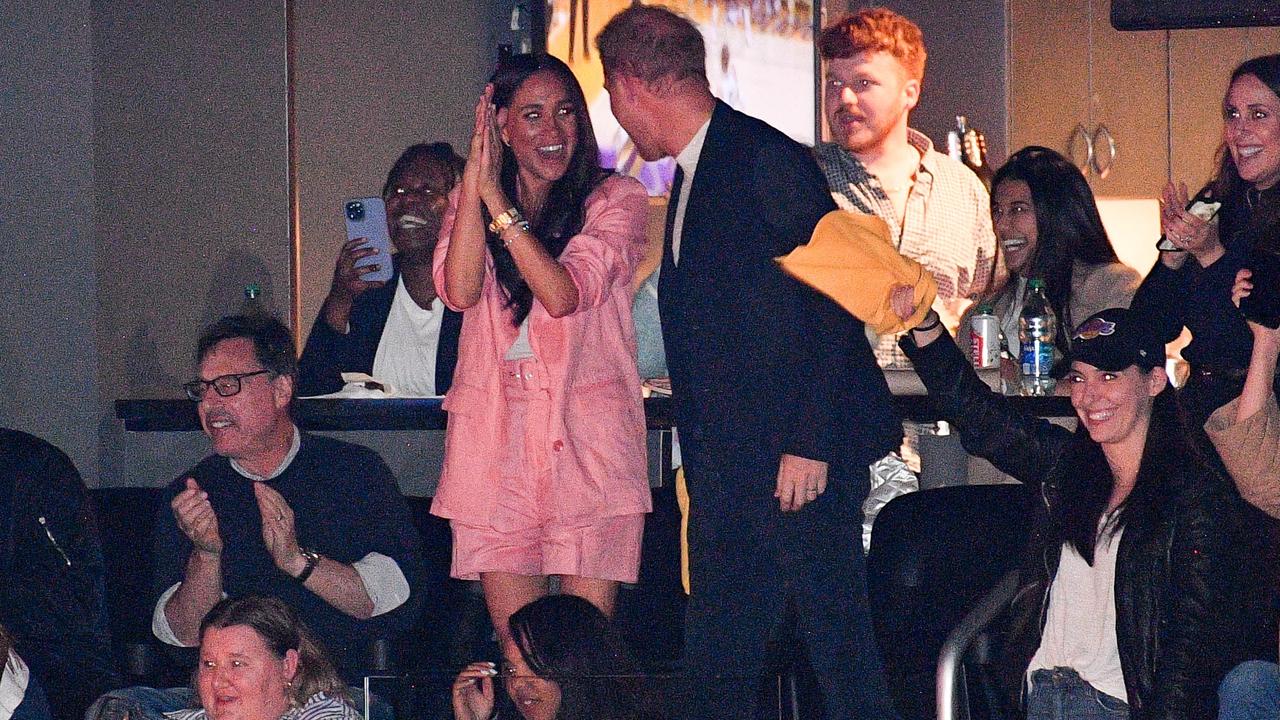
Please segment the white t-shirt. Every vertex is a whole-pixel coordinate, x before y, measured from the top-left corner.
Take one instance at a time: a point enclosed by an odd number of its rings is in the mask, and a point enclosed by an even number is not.
[[[373,377],[394,387],[398,395],[408,397],[431,397],[437,395],[435,385],[436,357],[440,336],[442,319],[445,311],[443,301],[439,298],[434,299],[429,309],[420,308],[410,295],[401,276],[398,280],[394,298],[374,360],[372,371]]]
[[[518,328],[518,335],[504,355],[504,360],[508,361],[512,361],[530,358],[535,356],[529,340],[529,319],[527,315]]]
[[[1064,543],[1058,569],[1051,588],[1046,623],[1039,648],[1032,659],[1027,672],[1028,678],[1034,670],[1069,666],[1097,690],[1127,702],[1127,693],[1119,655],[1116,631],[1115,574],[1117,552],[1122,534],[1122,530],[1105,534],[1097,541],[1092,568],[1070,544]]]
[[[6,663],[0,671],[0,720],[9,720],[24,698],[29,681],[29,672],[27,666],[15,652],[10,649]]]

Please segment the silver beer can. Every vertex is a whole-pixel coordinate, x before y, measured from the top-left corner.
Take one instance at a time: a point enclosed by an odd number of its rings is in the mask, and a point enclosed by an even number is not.
[[[970,337],[971,359],[975,367],[979,369],[991,369],[1000,367],[999,323],[998,318],[986,307],[979,309],[977,313],[971,317],[970,328]]]

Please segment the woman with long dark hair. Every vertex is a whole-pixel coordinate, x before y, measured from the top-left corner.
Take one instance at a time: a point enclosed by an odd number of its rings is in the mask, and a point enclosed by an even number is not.
[[[452,691],[456,720],[490,720],[495,704],[493,677],[502,677],[508,697],[524,720],[626,720],[637,716],[639,678],[626,647],[606,617],[590,603],[571,595],[552,595],[533,602],[511,615],[509,631],[515,641],[500,670],[489,662],[474,663],[459,674]]]
[[[1069,334],[1075,323],[1105,308],[1127,307],[1140,280],[1137,272],[1120,262],[1108,238],[1091,191],[1081,172],[1058,152],[1039,146],[1028,146],[1013,154],[994,176],[991,206],[993,228],[1002,246],[1009,277],[1002,289],[979,300],[966,314],[957,337],[966,337],[970,319],[977,306],[990,305],[1001,324],[1001,329],[1013,355],[1017,356],[1018,318],[1030,278],[1044,280],[1046,295],[1058,319],[1057,348],[1064,353],[1070,349]]]
[[[644,421],[631,310],[633,273],[643,253],[648,200],[640,183],[602,170],[582,91],[566,64],[549,55],[518,55],[502,62],[477,105],[474,132],[466,167],[445,219],[435,258],[436,285],[447,305],[464,313],[457,370],[444,406],[449,413],[444,466],[431,511],[450,520],[454,539],[452,575],[482,581],[491,618],[504,647],[511,644],[507,619],[517,609],[548,592],[548,576],[559,576],[563,591],[589,599],[607,615],[612,613],[618,583],[637,580],[644,513],[651,509],[646,469]]]
[[[1249,265],[1249,258],[1259,244],[1275,244],[1280,228],[1280,54],[1252,58],[1234,69],[1223,103],[1223,138],[1215,176],[1197,196],[1220,207],[1211,220],[1189,211],[1186,185],[1164,187],[1161,215],[1163,233],[1174,249],[1164,251],[1134,298],[1133,307],[1157,324],[1165,341],[1173,340],[1186,326],[1194,337],[1182,353],[1192,371],[1180,397],[1193,425],[1200,427],[1213,410],[1240,394],[1251,353],[1252,337],[1245,320],[1232,306],[1231,291],[1238,270]]]
[[[956,425],[966,449],[1038,491],[1041,498],[1009,616],[1002,623],[1008,634],[999,653],[1006,699],[1015,708],[1022,703],[1029,720],[1069,717],[1112,718],[1203,718],[1215,715],[1216,687],[1229,669],[1250,656],[1266,622],[1250,603],[1266,582],[1265,553],[1255,552],[1243,504],[1214,460],[1200,452],[1207,445],[1202,433],[1184,427],[1164,369],[1163,343],[1146,322],[1127,309],[1106,309],[1085,320],[1073,333],[1065,378],[1079,422],[1075,432],[1033,416],[985,386],[948,336],[936,328],[911,332],[901,344],[946,419]],[[896,307],[899,316],[910,316],[910,308]]]

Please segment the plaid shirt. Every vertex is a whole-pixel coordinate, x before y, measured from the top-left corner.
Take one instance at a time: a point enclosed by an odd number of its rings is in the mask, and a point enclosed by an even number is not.
[[[909,128],[908,140],[923,156],[907,201],[904,223],[899,224],[893,204],[876,177],[870,174],[862,163],[840,145],[822,142],[814,150],[837,205],[848,212],[874,214],[887,221],[900,254],[920,262],[933,275],[939,288],[935,306],[949,330],[953,333],[966,306],[993,286],[997,269],[997,247],[991,224],[988,193],[978,177],[969,168],[934,150],[928,136]],[[910,363],[896,346],[898,336],[883,336],[876,345],[876,355],[881,367],[910,367]]]

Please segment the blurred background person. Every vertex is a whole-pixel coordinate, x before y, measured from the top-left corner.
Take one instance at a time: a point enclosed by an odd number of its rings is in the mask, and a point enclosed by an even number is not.
[[[1155,322],[1165,342],[1172,341],[1186,327],[1193,337],[1181,354],[1190,366],[1190,376],[1180,396],[1195,426],[1201,425],[1212,411],[1241,393],[1253,339],[1244,319],[1232,305],[1231,290],[1237,271],[1244,266],[1255,245],[1280,231],[1280,69],[1280,54],[1256,57],[1239,65],[1233,73],[1223,102],[1223,139],[1215,175],[1201,194],[1207,199],[1222,204],[1212,222],[1187,211],[1188,193],[1185,184],[1165,186],[1160,218],[1164,237],[1178,249],[1164,252],[1133,298],[1133,307]]]
[[[605,615],[591,603],[571,595],[551,595],[528,604],[510,617],[510,633],[514,640],[500,669],[490,662],[472,663],[459,674],[453,686],[454,720],[485,720],[512,715],[495,714],[495,676],[502,679],[507,697],[524,720],[623,720],[639,718],[636,669],[624,644]]]
[[[1002,289],[987,294],[967,310],[956,337],[963,341],[969,337],[970,321],[978,305],[990,305],[999,319],[1006,352],[1018,358],[1018,322],[1029,278],[1044,279],[1046,295],[1058,321],[1056,345],[1061,353],[1070,349],[1069,335],[1078,322],[1106,308],[1127,308],[1141,279],[1137,272],[1120,262],[1108,238],[1091,191],[1082,173],[1060,154],[1047,148],[1032,145],[1013,154],[994,176],[991,204],[992,225],[1002,247],[1009,277]]]
[[[37,679],[33,677],[25,663],[13,648],[13,641],[4,628],[0,625],[0,720],[52,720],[47,700]]]
[[[638,181],[602,170],[582,90],[564,62],[542,53],[503,60],[477,104],[475,130],[454,211],[447,215],[435,259],[437,287],[448,306],[465,312],[456,378],[444,405],[449,414],[443,470],[431,512],[450,519],[454,542],[452,574],[460,579],[481,579],[493,625],[505,647],[510,613],[548,592],[548,576],[559,576],[563,591],[589,599],[608,616],[614,612],[618,583],[637,580],[644,515],[651,507],[645,452],[645,429],[632,316],[633,278],[644,251],[648,198]]]
[[[1252,354],[1241,396],[1214,411],[1205,425],[1205,429],[1244,499],[1272,518],[1280,518],[1280,409],[1277,405],[1273,384],[1280,348],[1280,331],[1251,321],[1247,324],[1253,336]],[[1223,680],[1219,689],[1219,720],[1263,720],[1280,717],[1280,666],[1276,662],[1274,635],[1267,640],[1268,649],[1256,658],[1237,665]],[[1233,290],[1233,300],[1237,303],[1254,289],[1250,270],[1241,270]],[[1273,568],[1277,559],[1272,553]]]
[[[299,396],[333,393],[343,388],[341,372],[362,372],[392,385],[401,396],[439,396],[448,390],[456,361],[461,315],[445,307],[433,285],[432,258],[449,195],[461,173],[462,160],[448,143],[437,142],[407,147],[390,170],[382,191],[390,237],[396,252],[392,256],[393,274],[387,282],[366,281],[363,276],[378,269],[378,265],[354,266],[357,261],[377,252],[358,237],[343,244],[335,268],[333,282],[299,360]]]
[[[0,429],[0,623],[7,628],[13,649],[27,666],[28,674],[42,683],[56,719],[80,718],[89,704],[100,694],[121,684],[112,653],[105,599],[104,562],[95,519],[85,486],[73,462],[60,450],[44,440],[16,430]]]

